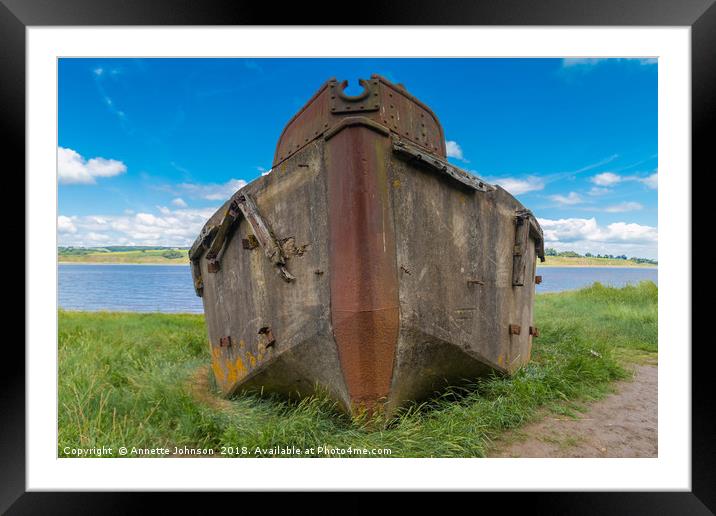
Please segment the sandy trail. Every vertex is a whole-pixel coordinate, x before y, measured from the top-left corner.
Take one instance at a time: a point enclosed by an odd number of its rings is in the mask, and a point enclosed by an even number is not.
[[[580,413],[577,419],[551,414],[544,419],[503,435],[495,444],[491,457],[620,457],[657,457],[657,367],[650,365],[635,366],[634,380],[616,383],[617,392],[591,404],[586,412]]]

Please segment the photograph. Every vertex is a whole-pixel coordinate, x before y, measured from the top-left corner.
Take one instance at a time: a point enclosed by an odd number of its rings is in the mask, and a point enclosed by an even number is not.
[[[612,57],[58,57],[56,61],[57,459],[114,458],[311,458],[476,458],[659,458],[658,410],[660,57]]]

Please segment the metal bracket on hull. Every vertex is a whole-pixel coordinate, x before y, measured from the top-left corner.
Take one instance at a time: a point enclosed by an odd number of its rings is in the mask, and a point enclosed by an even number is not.
[[[544,254],[543,233],[540,227],[531,211],[526,209],[517,211],[515,219],[515,238],[513,254],[513,273],[512,286],[523,286],[524,282],[526,265],[525,257],[528,246],[530,242],[530,237],[534,238],[536,256],[543,262],[545,261]],[[535,277],[535,283],[537,283],[537,277]]]
[[[239,216],[239,206],[235,200],[232,200],[219,226],[215,236],[206,255],[208,263],[208,272],[213,273],[218,272],[220,265],[218,255],[223,249],[228,238],[230,229]]]
[[[416,145],[396,137],[393,137],[393,151],[404,158],[409,160],[418,162],[425,167],[445,175],[448,177],[461,183],[476,191],[487,192],[495,190],[495,187],[483,181],[479,178],[467,172],[455,167],[445,160]]]
[[[240,194],[236,197],[239,208],[252,228],[256,239],[264,250],[266,256],[278,269],[280,275],[285,281],[290,282],[296,278],[286,269],[286,258],[281,246],[270,227],[260,214],[256,205],[251,197],[247,194]]]
[[[261,216],[255,203],[248,194],[237,192],[232,198],[228,208],[219,226],[205,226],[200,235],[189,250],[189,256],[196,295],[202,298],[204,285],[199,264],[202,254],[206,251],[207,268],[209,273],[217,273],[220,269],[220,255],[229,239],[231,230],[241,215],[246,218],[254,234],[243,240],[242,244],[245,249],[252,249],[258,245],[262,246],[266,255],[277,267],[280,276],[288,283],[296,278],[286,269],[286,258],[282,248],[265,219]]]

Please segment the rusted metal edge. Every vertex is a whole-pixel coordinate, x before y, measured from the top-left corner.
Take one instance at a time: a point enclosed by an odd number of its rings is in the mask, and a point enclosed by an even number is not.
[[[253,231],[256,239],[262,247],[267,258],[277,267],[279,274],[285,281],[290,282],[296,278],[286,269],[286,258],[281,246],[270,227],[260,214],[255,203],[248,193],[239,193],[239,195],[235,196],[238,207],[243,214]]]
[[[495,187],[475,176],[454,166],[445,160],[427,151],[423,148],[410,142],[401,139],[397,137],[393,137],[393,151],[399,155],[409,160],[417,162],[425,167],[445,175],[467,186],[476,191],[487,192],[495,190]]]
[[[356,116],[354,117],[348,117],[342,118],[340,122],[325,132],[324,137],[326,141],[330,139],[344,129],[351,126],[360,125],[365,126],[385,136],[390,136],[390,130],[384,126],[368,118],[361,116]]]
[[[542,229],[531,210],[526,209],[522,209],[517,211],[516,215],[518,219],[524,219],[529,221],[529,234],[534,238],[535,242],[536,255],[540,259],[541,263],[545,261],[544,246],[544,238]]]
[[[207,252],[205,257],[208,262],[208,272],[213,273],[218,272],[220,265],[218,256],[223,249],[229,237],[231,228],[236,221],[239,215],[239,207],[237,201],[232,199],[225,213]]]
[[[190,260],[190,265],[195,293],[199,297],[203,297],[203,280],[198,259],[194,260]]]
[[[218,229],[216,226],[206,224],[188,252],[188,256],[190,261],[190,266],[195,292],[198,297],[203,297],[203,280],[200,267],[199,262],[203,253],[209,246]]]

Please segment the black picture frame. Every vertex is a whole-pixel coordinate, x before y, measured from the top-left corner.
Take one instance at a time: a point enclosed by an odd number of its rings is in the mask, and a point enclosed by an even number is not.
[[[343,8],[335,3],[282,3],[279,10],[275,4],[239,1],[138,0],[0,0],[0,104],[6,154],[15,156],[16,170],[25,168],[25,29],[30,26],[188,25],[315,25],[323,23],[335,25],[397,25],[676,26],[691,26],[692,65],[692,170],[706,171],[712,145],[709,136],[714,128],[716,77],[716,8],[713,0],[543,0],[539,3],[517,0],[472,2],[465,0],[437,4],[427,1],[364,2]],[[713,514],[716,510],[716,425],[711,407],[711,362],[708,356],[710,346],[692,346],[692,488],[691,492],[533,493],[526,496],[506,493],[488,495],[500,506],[551,514]],[[4,367],[0,400],[0,476],[0,511],[10,514],[111,514],[144,513],[154,493],[110,493],[26,492],[25,419],[25,354],[23,349],[7,342],[4,360],[15,367]],[[162,501],[180,505],[185,511],[192,508],[185,493],[164,493]],[[214,495],[213,502],[230,499],[230,495]],[[351,504],[345,497],[340,504]]]

